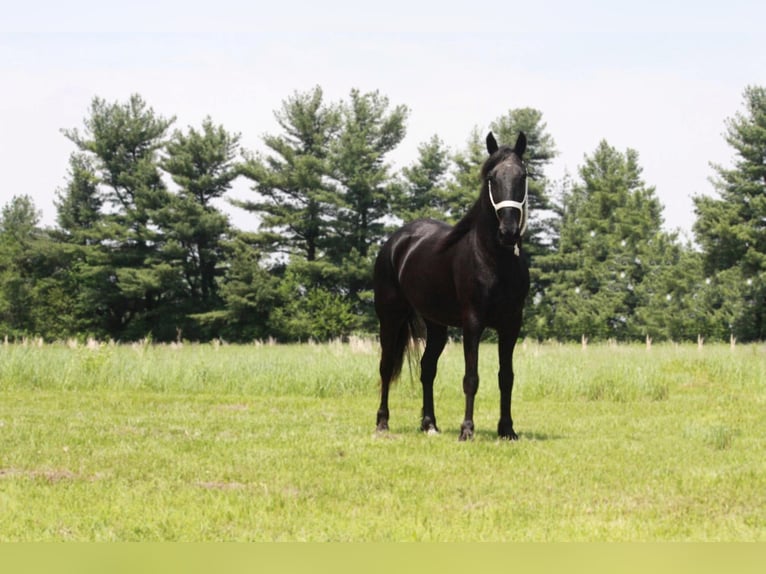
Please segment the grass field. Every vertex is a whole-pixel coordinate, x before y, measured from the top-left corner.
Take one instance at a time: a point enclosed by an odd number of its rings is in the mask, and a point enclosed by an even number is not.
[[[476,406],[477,438],[468,444],[456,441],[463,411],[461,348],[450,344],[441,360],[435,395],[441,436],[427,436],[419,432],[420,391],[406,374],[391,393],[391,432],[380,437],[373,433],[377,403],[377,348],[370,343],[274,346],[185,345],[181,347],[142,345],[124,346],[0,345],[0,541],[202,541],[225,540],[284,541],[637,541],[766,541],[766,346],[689,346],[592,346],[524,345],[517,349],[513,414],[519,442],[498,441],[495,435],[498,413],[495,346],[481,346],[481,384]]]

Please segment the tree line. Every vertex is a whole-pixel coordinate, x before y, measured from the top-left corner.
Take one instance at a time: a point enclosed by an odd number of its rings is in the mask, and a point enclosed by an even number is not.
[[[486,156],[482,134],[472,131],[463,150],[451,151],[437,135],[419,145],[417,159],[397,172],[388,159],[405,137],[408,109],[377,92],[351,91],[345,100],[330,103],[318,87],[286,97],[275,114],[279,131],[263,136],[263,152],[243,150],[240,137],[207,117],[198,128],[174,129],[175,118],[159,115],[138,94],[121,103],[94,98],[81,126],[61,131],[74,144],[64,185],[56,191],[56,226],[40,227],[40,214],[29,195],[17,194],[4,204],[0,218],[0,334],[12,339],[37,335],[49,340],[83,337],[129,341],[143,338],[248,341],[269,336],[284,341],[333,338],[376,331],[371,288],[372,265],[379,246],[396,225],[423,216],[455,223],[475,201],[480,187],[479,170]],[[766,340],[766,88],[751,85],[743,91],[743,108],[726,121],[724,137],[735,153],[733,167],[714,165],[713,194],[694,197],[696,246],[663,229],[663,208],[652,186],[643,180],[638,151],[616,149],[604,140],[585,158],[576,176],[553,182],[545,171],[558,152],[539,109],[514,108],[489,124],[500,142],[513,142],[519,130],[527,133],[530,215],[525,249],[532,271],[532,287],[526,308],[523,336],[541,339],[687,340],[696,338]],[[254,233],[235,228],[220,207],[222,198],[253,214],[259,225]],[[247,201],[226,198],[237,178],[247,179],[253,192]]]

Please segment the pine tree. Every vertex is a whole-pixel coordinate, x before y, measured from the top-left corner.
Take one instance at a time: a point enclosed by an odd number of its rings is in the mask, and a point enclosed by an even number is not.
[[[60,231],[64,233],[62,239],[67,242],[82,246],[91,244],[98,240],[99,236],[97,228],[103,217],[102,210],[104,201],[98,189],[98,178],[91,160],[85,153],[75,153],[70,156],[69,165],[69,181],[65,187],[58,190],[55,205],[57,209],[57,221]]]
[[[413,164],[402,169],[401,193],[396,202],[395,214],[405,222],[428,217],[440,220],[449,219],[450,205],[447,188],[447,179],[451,163],[450,153],[444,143],[438,136],[434,135],[428,141],[421,144],[418,148],[418,158]]]
[[[215,126],[210,118],[205,118],[200,131],[190,127],[186,133],[176,131],[166,146],[161,166],[178,186],[178,192],[172,196],[166,207],[157,213],[157,221],[165,236],[163,251],[166,259],[183,277],[183,304],[195,314],[211,309],[220,302],[218,279],[222,272],[224,256],[223,243],[232,233],[228,217],[213,205],[213,201],[222,197],[230,188],[233,181],[239,174],[239,166],[236,160],[239,150],[239,135],[231,135],[221,126]]]
[[[396,148],[405,136],[408,111],[402,104],[391,108],[388,98],[377,92],[364,93],[352,89],[349,99],[341,104],[341,129],[332,149],[332,177],[337,190],[338,205],[332,217],[333,242],[328,250],[329,259],[337,268],[339,272],[335,290],[347,298],[360,321],[358,327],[373,329],[371,282],[373,262],[378,247],[386,235],[386,222],[393,212],[397,190],[397,184],[386,161],[388,154]]]
[[[642,339],[648,336],[654,340],[693,341],[699,336],[709,338],[712,334],[706,284],[703,272],[701,256],[691,245],[681,245],[676,234],[659,232],[642,244],[637,257],[645,271],[642,281],[635,286],[636,305],[631,323],[631,334],[634,339]]]
[[[159,151],[164,147],[166,132],[174,120],[158,116],[139,95],[134,95],[125,103],[109,103],[99,98],[93,99],[82,133],[79,129],[63,130],[64,135],[73,142],[91,163],[98,182],[99,200],[104,206],[98,227],[98,236],[91,241],[99,246],[99,259],[90,261],[86,273],[92,293],[92,316],[100,318],[107,334],[114,338],[138,338],[150,333],[159,338],[175,336],[175,326],[161,321],[165,306],[176,302],[180,278],[161,256],[164,238],[156,223],[156,214],[171,200],[158,167]]]
[[[74,334],[87,334],[101,339],[109,336],[100,310],[108,306],[107,292],[116,291],[111,279],[114,273],[102,241],[107,237],[105,229],[107,225],[103,210],[105,199],[99,187],[99,180],[90,155],[78,151],[70,156],[69,179],[65,186],[57,190],[56,208],[58,228],[53,231],[53,236],[71,258],[68,268],[71,279],[69,294],[74,300],[70,326]]]
[[[0,213],[0,333],[13,338],[39,336],[48,340],[61,339],[75,335],[78,327],[76,312],[76,279],[73,270],[73,251],[53,238],[48,230],[39,227],[40,214],[29,195],[13,197]]]
[[[332,144],[340,127],[340,117],[337,106],[325,104],[322,88],[316,87],[308,92],[294,94],[282,103],[282,108],[274,114],[282,130],[282,134],[265,136],[264,141],[269,153],[250,157],[243,169],[243,174],[254,182],[253,190],[259,195],[257,200],[234,202],[241,207],[260,216],[260,241],[269,252],[300,256],[313,262],[325,254],[331,232],[329,228],[331,216],[338,202],[328,178],[331,171],[328,158]]]
[[[34,324],[32,319],[33,305],[33,271],[30,267],[31,250],[38,232],[40,214],[29,195],[13,197],[0,211],[0,324],[5,336],[17,337],[34,334]]]
[[[385,229],[384,218],[392,213],[391,199],[394,183],[386,157],[405,138],[408,109],[402,105],[389,109],[389,99],[377,92],[363,93],[358,90],[352,90],[348,101],[341,105],[341,127],[338,138],[334,142],[332,156],[332,176],[336,183],[340,200],[333,224],[338,240],[333,248],[333,261],[341,261],[350,250],[354,250],[360,257],[365,258],[369,255],[371,248],[383,238]]]
[[[476,195],[481,186],[481,167],[486,160],[487,156],[485,139],[486,135],[479,132],[478,128],[473,128],[467,140],[464,149],[456,152],[452,157],[454,166],[452,176],[447,185],[447,205],[444,220],[453,225],[465,215],[476,201]],[[510,145],[514,140],[498,140],[502,143]]]
[[[718,177],[712,182],[719,197],[696,196],[694,200],[697,219],[694,225],[695,236],[702,248],[705,270],[719,294],[711,293],[713,310],[719,324],[740,340],[762,340],[766,338],[766,87],[750,86],[744,90],[744,110],[726,121],[726,142],[735,150],[735,160],[732,168],[714,165]]]
[[[541,305],[538,332],[563,339],[578,340],[582,335],[600,339],[626,339],[636,337],[641,330],[635,319],[635,310],[639,304],[638,290],[650,269],[648,257],[654,242],[663,241],[661,207],[652,189],[642,181],[637,152],[629,149],[624,154],[602,141],[592,156],[587,157],[579,172],[581,179],[564,198],[560,240],[557,252],[541,258],[541,265],[547,289],[540,294],[537,302]]]

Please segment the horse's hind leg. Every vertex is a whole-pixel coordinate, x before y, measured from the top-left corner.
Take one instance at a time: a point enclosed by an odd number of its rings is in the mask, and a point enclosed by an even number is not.
[[[406,315],[398,315],[380,320],[381,357],[379,367],[381,382],[381,398],[379,408],[377,412],[376,431],[387,431],[389,418],[388,396],[391,382],[399,373],[403,359],[403,354],[409,339],[409,329]]]
[[[426,347],[421,360],[421,373],[420,377],[423,393],[423,403],[421,429],[425,432],[432,433],[439,432],[436,422],[433,394],[433,383],[436,375],[438,360],[445,346],[447,339],[447,328],[433,323],[426,322],[427,330]]]

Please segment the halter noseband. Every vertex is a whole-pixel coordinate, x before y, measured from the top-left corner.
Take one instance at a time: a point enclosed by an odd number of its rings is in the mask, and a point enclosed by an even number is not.
[[[487,180],[489,196],[490,201],[499,220],[499,210],[505,208],[513,208],[517,209],[521,212],[520,235],[524,234],[527,228],[528,212],[528,207],[527,203],[528,195],[528,179],[525,174],[525,190],[523,200],[519,202],[511,200],[506,200],[495,203],[493,196],[491,181]]]

